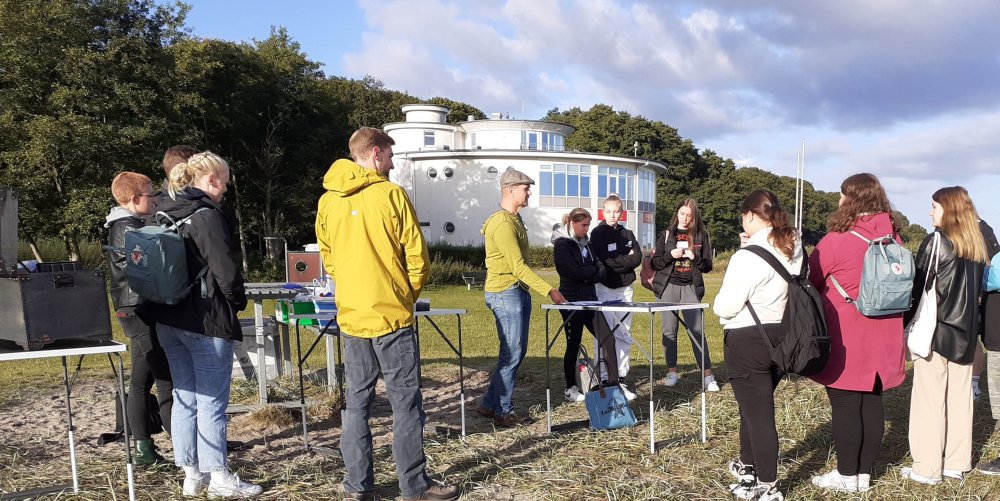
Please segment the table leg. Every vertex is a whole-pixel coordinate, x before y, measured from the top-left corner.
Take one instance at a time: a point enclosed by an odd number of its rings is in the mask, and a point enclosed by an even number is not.
[[[707,339],[707,333],[705,330],[705,315],[703,310],[701,317],[701,330],[702,334],[701,339],[701,362],[702,372],[700,375],[702,382],[701,415],[701,437],[703,443],[707,442],[707,412],[705,380],[704,374],[705,360],[705,346]]]
[[[126,454],[126,460],[127,482],[130,501],[135,501],[134,464],[132,454],[130,434],[125,398],[118,399],[121,409],[124,425],[124,434]],[[118,360],[117,370],[115,371],[119,394],[124,397],[125,395],[125,379],[123,365],[123,358],[121,353],[115,353]],[[112,369],[116,368],[112,361]],[[134,398],[142,398],[141,395]]]
[[[551,412],[550,379],[550,362],[549,358],[550,354],[549,331],[549,315],[552,310],[546,310],[545,321],[546,351],[545,349],[546,381],[546,407],[547,429],[547,433],[551,434],[552,423]]]
[[[459,359],[460,385],[460,398],[461,428],[461,435],[464,440],[466,434],[465,399],[464,374],[464,354],[462,340],[462,336],[461,315],[457,314],[458,342],[459,351],[458,355]]]
[[[263,307],[262,300],[253,299],[254,313],[255,333],[257,364],[258,362],[257,370],[259,397],[260,404],[268,404],[267,387],[266,350],[265,345],[263,317]]]
[[[654,397],[653,395],[656,382],[654,378],[653,367],[655,359],[655,347],[653,344],[653,338],[655,313],[649,313],[649,319],[650,323],[649,328],[649,341],[650,351],[647,357],[649,364],[649,379],[650,389],[649,410],[650,452],[655,454],[655,432]]]
[[[327,371],[327,388],[328,394],[333,394],[335,389],[340,386],[340,378],[337,369],[338,366],[335,354],[337,346],[333,343],[337,342],[333,337],[327,335],[325,340]]]
[[[307,422],[306,407],[304,389],[304,377],[303,370],[304,358],[301,351],[300,332],[299,321],[295,320],[289,320],[295,322],[295,331],[297,351],[297,358],[300,398],[300,410],[302,419],[303,441],[305,450],[309,450]]]
[[[68,441],[71,467],[72,483],[73,493],[79,493],[79,482],[77,464],[75,450],[75,444],[74,431],[71,406],[71,392],[68,371],[67,361],[65,356],[61,357],[64,373],[64,381],[66,404],[67,419],[68,425]],[[124,394],[122,394],[122,401]]]

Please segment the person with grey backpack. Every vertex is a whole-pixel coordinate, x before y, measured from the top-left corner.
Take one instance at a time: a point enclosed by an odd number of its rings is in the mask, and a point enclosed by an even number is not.
[[[902,311],[909,309],[914,267],[912,256],[900,244],[899,227],[884,189],[874,175],[863,173],[850,176],[842,182],[839,207],[828,219],[828,231],[809,257],[809,279],[822,297],[831,344],[830,357],[822,371],[809,377],[825,386],[832,410],[832,437],[837,459],[836,469],[812,478],[812,484],[825,490],[848,492],[864,492],[870,488],[871,475],[884,433],[883,392],[899,386],[905,378]],[[869,294],[879,286],[885,289],[879,294]]]

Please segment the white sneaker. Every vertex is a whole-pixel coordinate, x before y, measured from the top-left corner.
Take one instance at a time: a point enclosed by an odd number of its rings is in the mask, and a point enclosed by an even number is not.
[[[963,471],[957,470],[943,469],[943,477],[946,479],[955,480],[959,480],[959,481],[963,480],[965,472]]]
[[[221,497],[226,498],[243,498],[252,497],[261,494],[264,489],[260,486],[242,481],[236,473],[230,473],[228,477],[223,481],[217,483],[214,479],[209,483],[208,490],[208,497],[211,498]]]
[[[870,474],[858,474],[858,492],[866,492],[871,489],[870,480]]]
[[[910,467],[904,467],[900,469],[900,477],[908,479],[920,483],[928,485],[936,485],[943,481],[939,478],[934,478],[926,477],[913,473],[912,468]]]
[[[713,375],[709,375],[704,377],[705,389],[709,392],[717,392],[721,390],[717,383]]]
[[[737,484],[731,484],[729,487],[731,493],[738,499],[761,501],[784,501],[783,495],[777,488],[776,483],[769,484],[765,483],[759,483],[754,481],[749,483],[745,482],[741,482]]]
[[[678,373],[671,371],[664,377],[662,381],[665,386],[672,387],[678,383],[679,377]]]
[[[619,381],[619,386],[628,401],[632,401],[636,399],[637,395],[628,389],[625,383]]]
[[[564,397],[567,402],[575,403],[584,402],[585,398],[584,394],[581,393],[576,385],[574,385],[564,391]]]
[[[754,466],[745,464],[739,459],[734,459],[728,463],[727,469],[740,483],[749,484],[755,483],[756,477]]]
[[[183,484],[183,488],[182,492],[183,496],[189,497],[200,496],[208,486],[210,481],[210,475],[202,474],[201,477],[193,478],[185,478]]]
[[[813,485],[824,489],[843,492],[858,492],[859,483],[859,479],[857,475],[847,476],[841,475],[836,468],[826,474],[812,477],[812,483]]]

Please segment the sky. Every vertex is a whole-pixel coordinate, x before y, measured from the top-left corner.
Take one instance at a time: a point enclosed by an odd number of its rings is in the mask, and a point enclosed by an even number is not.
[[[188,24],[195,36],[250,42],[266,38],[272,26],[284,26],[311,60],[321,63],[326,74],[354,78],[372,76],[391,88],[424,98],[442,96],[473,105],[486,113],[501,112],[516,118],[538,119],[551,109],[588,108],[597,103],[668,124],[702,150],[710,149],[742,166],[759,167],[781,175],[795,176],[797,155],[804,146],[805,178],[820,190],[836,192],[846,176],[865,171],[879,176],[893,205],[911,221],[930,229],[931,193],[944,186],[966,186],[983,218],[1000,229],[1000,140],[1000,3],[993,0],[859,0],[817,1],[703,0],[699,1],[551,0],[189,0]]]

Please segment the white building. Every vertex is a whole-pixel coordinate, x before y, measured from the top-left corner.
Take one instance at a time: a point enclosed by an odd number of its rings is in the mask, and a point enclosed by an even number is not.
[[[584,207],[594,215],[594,226],[600,218],[600,204],[609,193],[617,193],[624,201],[627,217],[624,224],[633,231],[643,248],[653,246],[655,230],[655,201],[657,176],[667,171],[663,164],[641,158],[565,150],[565,139],[576,130],[567,124],[532,120],[504,119],[496,112],[487,120],[470,120],[456,124],[447,124],[448,108],[434,105],[408,105],[402,107],[407,121],[385,125],[384,129],[394,140],[394,169],[390,175],[391,180],[406,189],[416,209],[428,242],[482,245],[480,228],[489,215],[498,209],[499,195],[498,176],[509,166],[523,172],[535,180],[528,206],[520,211],[528,230],[531,245],[548,245],[553,226],[574,207]]]

